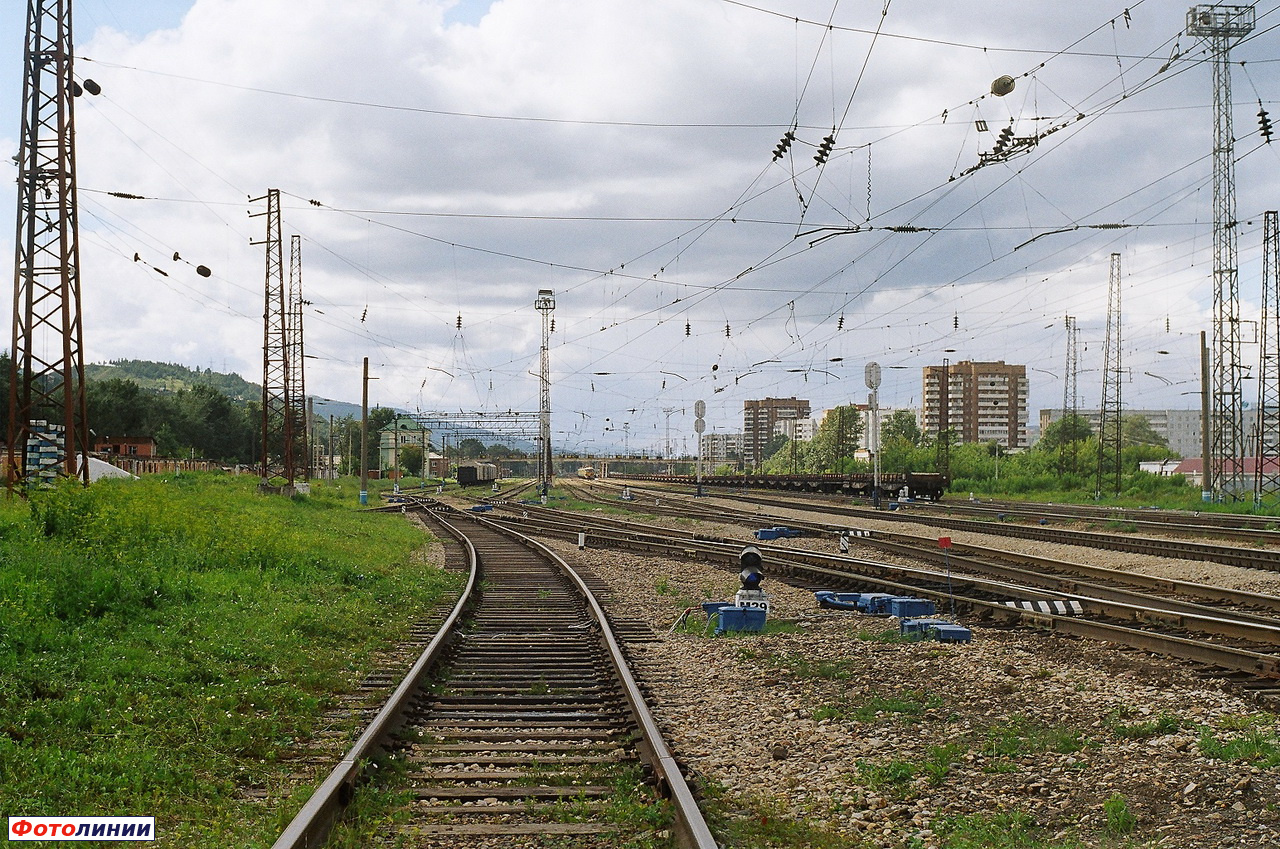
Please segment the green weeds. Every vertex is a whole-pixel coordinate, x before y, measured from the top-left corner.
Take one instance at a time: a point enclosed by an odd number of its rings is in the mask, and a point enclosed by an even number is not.
[[[1014,715],[1007,724],[989,728],[981,750],[988,755],[998,757],[1019,757],[1048,752],[1069,754],[1081,751],[1087,743],[1079,730],[1069,727],[1045,724],[1025,716]]]
[[[344,498],[316,486],[317,495],[290,499],[256,494],[256,478],[186,473],[34,492],[30,502],[0,502],[0,780],[9,810],[37,815],[147,812],[155,815],[164,846],[260,845],[303,800],[281,800],[290,766],[337,693],[350,690],[367,669],[372,655],[396,640],[457,581],[410,558],[426,537],[401,517],[356,511],[356,487]],[[275,808],[250,801],[241,788],[275,788]]]
[[[1129,808],[1124,796],[1116,792],[1103,803],[1103,808],[1107,831],[1113,835],[1128,835],[1137,828],[1137,817]]]

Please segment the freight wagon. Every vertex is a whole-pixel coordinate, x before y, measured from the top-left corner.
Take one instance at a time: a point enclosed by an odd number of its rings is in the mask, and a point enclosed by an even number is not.
[[[491,483],[497,479],[499,473],[495,464],[474,462],[475,463],[460,463],[457,468],[457,479],[460,486],[472,486]]]

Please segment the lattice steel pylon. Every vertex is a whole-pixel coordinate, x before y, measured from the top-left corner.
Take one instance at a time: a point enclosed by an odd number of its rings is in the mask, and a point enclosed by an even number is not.
[[[17,219],[7,458],[8,486],[25,488],[66,476],[88,482],[88,433],[82,338],[74,132],[74,97],[84,90],[74,81],[71,0],[29,0],[24,55],[23,110],[18,166]],[[96,93],[97,85],[86,80],[86,89]]]
[[[1254,478],[1254,500],[1257,505],[1275,501],[1280,494],[1280,278],[1280,228],[1277,211],[1264,211],[1261,318],[1259,339],[1260,355],[1258,378],[1257,439],[1256,463]]]
[[[1104,347],[1103,382],[1099,434],[1099,453],[1095,493],[1100,497],[1108,478],[1112,478],[1113,486],[1107,488],[1117,494],[1121,493],[1122,479],[1122,408],[1122,394],[1121,273],[1120,253],[1112,253],[1110,257],[1108,315]]]
[[[1237,232],[1235,214],[1234,147],[1229,60],[1231,40],[1250,34],[1256,25],[1254,6],[1212,5],[1196,5],[1187,12],[1186,33],[1206,40],[1212,57],[1214,114],[1213,171],[1214,257],[1212,399],[1210,457],[1205,459],[1205,471],[1214,500],[1243,498],[1244,488],[1242,457],[1244,448],[1242,387],[1241,338],[1237,258]]]
[[[1064,368],[1064,389],[1062,411],[1063,418],[1069,422],[1073,429],[1078,421],[1078,325],[1074,316],[1065,315],[1066,341],[1066,354]],[[1071,474],[1078,474],[1078,441],[1072,437],[1067,444],[1067,458]]]
[[[262,440],[260,458],[260,484],[265,487],[275,478],[283,478],[288,487],[295,481],[295,454],[293,444],[293,418],[289,404],[291,384],[289,362],[289,312],[283,264],[279,189],[270,189],[265,196],[251,200],[251,204],[267,201],[267,211],[251,215],[266,218],[266,240],[252,244],[265,246],[264,327],[262,409]]]
[[[555,307],[554,292],[548,289],[540,290],[534,306],[542,315],[542,337],[540,353],[540,383],[539,428],[540,432],[539,459],[539,477],[540,491],[544,496],[547,492],[553,475],[552,468],[552,455],[550,435],[550,378],[549,353],[551,314]]]
[[[309,424],[305,383],[305,370],[303,316],[304,306],[308,303],[303,299],[302,276],[301,239],[300,235],[292,235],[290,241],[289,285],[287,299],[286,356],[288,381],[287,404],[290,414],[290,424],[295,472],[305,480],[310,479]]]

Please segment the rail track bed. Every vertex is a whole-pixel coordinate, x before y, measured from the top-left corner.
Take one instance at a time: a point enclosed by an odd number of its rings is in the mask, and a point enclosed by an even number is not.
[[[420,847],[524,846],[591,847],[684,845],[714,849],[715,843],[644,702],[598,601],[588,592],[587,582],[548,550],[475,519],[434,517],[417,499],[407,502],[441,535],[457,534],[474,556],[473,590],[452,631],[438,639],[430,665],[400,686],[403,697],[393,720],[373,734],[385,756],[405,764],[398,788],[413,799],[396,819],[402,822],[390,843]],[[349,773],[339,778],[330,802],[323,786],[275,847],[312,846],[362,781]],[[345,761],[355,763],[374,755],[359,745]]]
[[[1280,636],[1280,620],[1272,615],[1280,604],[1276,597],[1229,591],[1202,585],[1173,585],[1167,581],[1144,588],[1120,585],[1124,573],[1114,573],[1107,584],[1047,575],[1036,557],[1023,566],[1011,565],[973,545],[960,548],[943,571],[944,556],[935,548],[890,543],[895,552],[930,564],[929,568],[908,567],[853,557],[839,557],[807,548],[758,546],[765,552],[772,575],[808,589],[873,591],[927,597],[988,624],[1017,624],[1104,641],[1189,660],[1214,668],[1257,696],[1270,702],[1280,697],[1280,656],[1274,652]],[[587,529],[594,543],[639,550],[666,550],[670,555],[734,562],[740,543],[672,532],[663,528],[606,517],[524,509],[517,522],[529,531],[569,539]],[[758,523],[761,517],[672,500],[664,505],[636,504],[638,510],[668,511],[681,516]],[[1070,615],[1040,602],[1073,602],[1078,610]],[[1202,601],[1177,599],[1178,592]],[[830,532],[830,528],[815,524],[810,529]],[[874,545],[881,541],[863,537],[862,542]],[[1070,569],[1072,564],[1058,563],[1059,568]]]
[[[841,517],[845,523],[862,519],[924,525],[952,530],[1003,536],[1185,560],[1198,560],[1280,573],[1280,549],[1256,548],[1179,539],[1175,540],[1121,533],[1108,533],[1050,526],[1019,524],[996,520],[963,519],[938,514],[936,505],[894,510],[883,510],[848,504],[826,503],[736,492],[730,498],[744,504],[795,510],[808,510]],[[1280,543],[1280,534],[1251,530],[1239,532],[1252,541]],[[688,496],[675,490],[640,489],[632,485],[632,490],[658,498]],[[1171,533],[1176,526],[1160,525],[1162,533]],[[1064,516],[1062,520],[1079,521],[1077,517]]]
[[[600,835],[617,833],[617,823],[591,817],[605,807],[618,781],[635,781],[641,769],[633,743],[638,731],[614,680],[581,595],[547,559],[493,531],[473,526],[467,530],[481,560],[485,585],[481,598],[430,687],[415,699],[409,712],[408,743],[402,754],[411,765],[407,776],[419,801],[413,805],[414,822],[405,830],[416,837],[454,835],[484,836],[546,834]],[[557,818],[587,818],[580,822],[556,822]]]

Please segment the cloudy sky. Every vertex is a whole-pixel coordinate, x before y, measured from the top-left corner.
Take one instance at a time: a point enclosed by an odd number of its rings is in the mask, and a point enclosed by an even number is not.
[[[708,430],[739,430],[744,399],[798,395],[818,410],[865,399],[864,364],[883,365],[882,406],[918,406],[923,365],[968,359],[1027,364],[1032,411],[1062,404],[1066,314],[1079,319],[1081,404],[1099,403],[1110,254],[1121,254],[1126,408],[1197,406],[1199,331],[1209,329],[1212,286],[1212,78],[1203,43],[1182,33],[1188,6],[1165,2],[940,2],[936,0],[460,0],[75,0],[77,76],[97,80],[103,94],[76,101],[85,346],[88,360],[154,359],[262,378],[263,222],[253,198],[281,190],[284,234],[302,237],[308,392],[358,402],[362,356],[371,358],[372,400],[412,410],[536,411],[540,288],[556,292],[551,353],[555,442],[570,448],[660,447],[669,427],[676,448],[691,444],[693,401],[706,400]],[[1258,3],[1256,31],[1232,50],[1242,313],[1256,320],[1261,294],[1261,211],[1277,207],[1278,143],[1265,145],[1257,130],[1259,102],[1277,113],[1277,1]],[[0,141],[17,152],[24,3],[0,6]],[[981,164],[1006,126],[1023,142],[1018,155]],[[991,81],[1008,74],[1016,85],[1005,97],[991,95]],[[4,181],[0,209],[15,209],[12,180]],[[835,134],[827,162],[813,160],[824,137]],[[796,140],[780,159],[772,152],[789,129]]]

